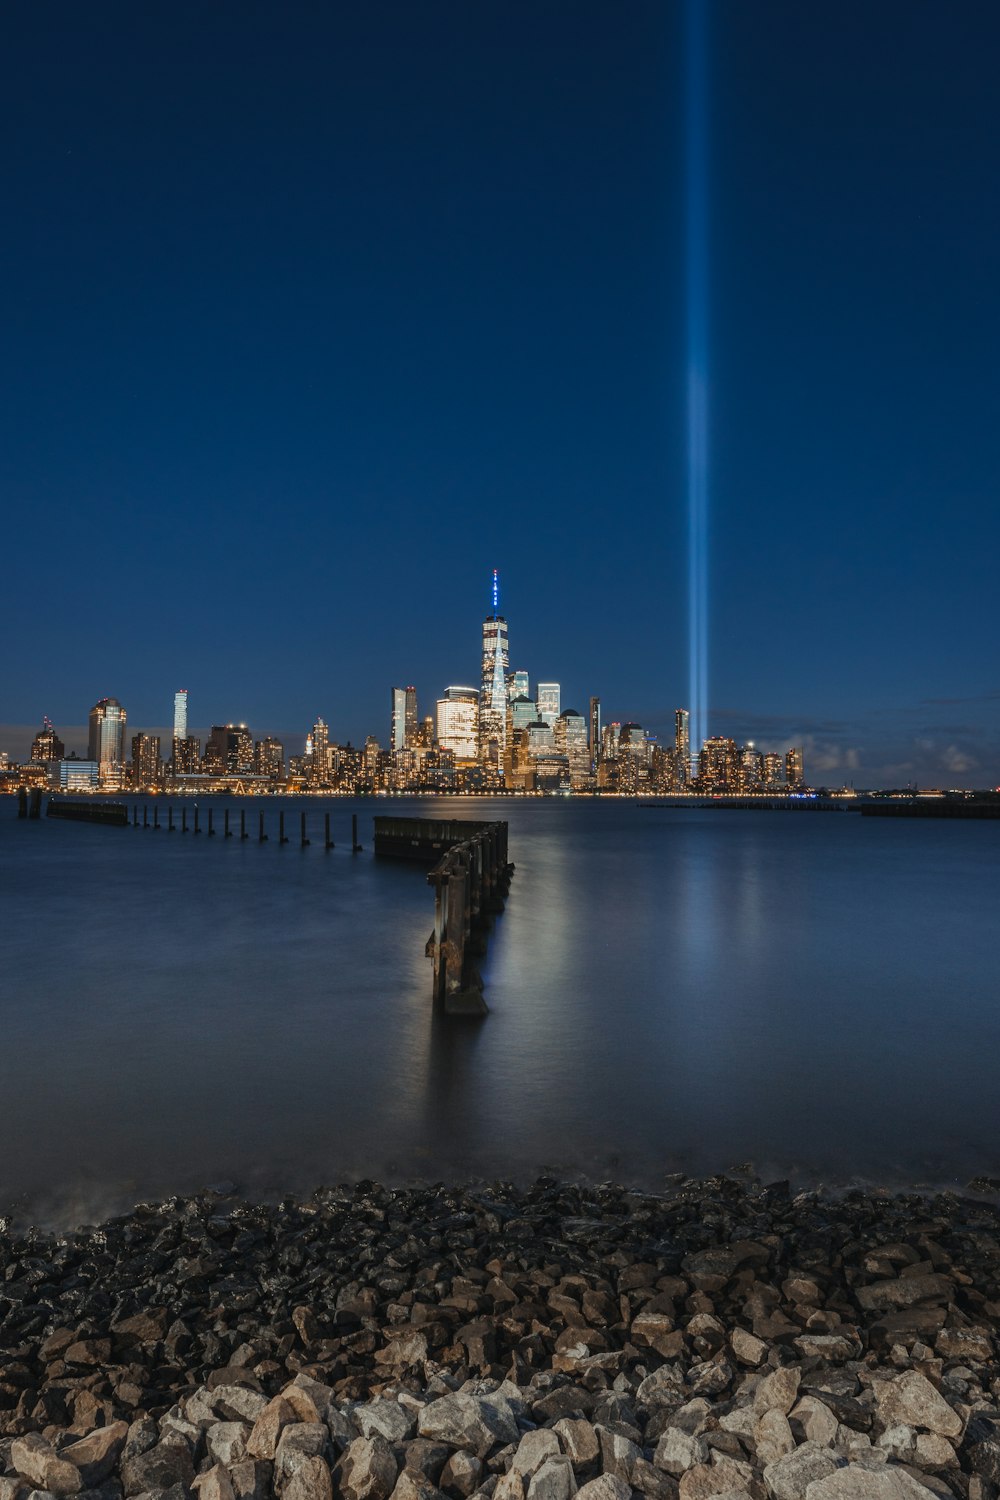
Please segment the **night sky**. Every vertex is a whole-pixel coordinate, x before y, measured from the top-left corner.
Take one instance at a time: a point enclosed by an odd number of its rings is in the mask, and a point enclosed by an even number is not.
[[[234,718],[285,736],[292,753],[317,714],[339,741],[388,734],[389,686],[415,682],[427,711],[447,683],[476,682],[490,570],[499,566],[514,666],[562,683],[564,707],[601,695],[606,718],[633,719],[662,734],[688,695],[685,433],[684,10],[666,0],[435,0],[81,5],[8,6],[0,23],[4,397],[0,410],[4,577],[0,747],[22,755],[44,712],[67,730],[104,694],[125,703],[131,731],[168,725],[174,689],[188,687],[194,727]],[[709,172],[710,730],[772,747],[805,743],[807,776],[832,782],[985,786],[1000,781],[1000,677],[996,600],[1000,475],[1000,7],[989,3],[715,3],[709,6]]]

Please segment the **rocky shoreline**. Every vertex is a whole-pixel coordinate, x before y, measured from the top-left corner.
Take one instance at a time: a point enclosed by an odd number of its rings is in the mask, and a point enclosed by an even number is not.
[[[723,1176],[703,1181],[675,1179],[656,1197],[613,1186],[587,1188],[543,1178],[526,1190],[507,1185],[388,1190],[367,1182],[273,1205],[248,1204],[219,1190],[136,1208],[131,1214],[66,1234],[14,1233],[0,1220],[0,1500],[121,1500],[121,1496],[179,1500],[443,1500],[738,1500],[950,1500],[998,1500],[1000,1489],[1000,1209],[971,1197],[792,1194],[786,1185]]]

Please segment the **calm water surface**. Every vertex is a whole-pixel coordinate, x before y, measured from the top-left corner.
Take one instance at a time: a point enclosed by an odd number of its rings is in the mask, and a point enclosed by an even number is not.
[[[1000,824],[864,819],[855,814],[642,809],[623,801],[406,802],[398,810],[414,814],[509,817],[516,878],[482,966],[491,1013],[485,1023],[451,1023],[432,1014],[426,945],[434,901],[423,869],[372,858],[371,817],[393,803],[290,801],[289,832],[306,806],[314,845],[276,844],[278,801],[264,801],[271,843],[17,820],[12,798],[0,807],[0,1204],[54,1219],[90,1217],[150,1194],[184,1191],[225,1177],[264,1194],[362,1175],[398,1179],[532,1174],[542,1168],[655,1184],[665,1170],[713,1171],[751,1160],[761,1172],[809,1181],[963,1182],[977,1172],[1000,1174],[1000,1015],[996,931],[1000,878]],[[349,853],[351,811],[359,811],[365,853]],[[324,854],[319,830],[329,806],[338,848]]]

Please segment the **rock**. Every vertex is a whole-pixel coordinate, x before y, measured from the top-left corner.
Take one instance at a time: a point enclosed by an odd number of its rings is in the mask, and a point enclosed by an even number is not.
[[[222,1421],[243,1421],[254,1424],[268,1405],[266,1398],[257,1391],[241,1386],[229,1384],[220,1385],[210,1392],[209,1397],[212,1409]]]
[[[810,1485],[815,1481],[832,1474],[837,1470],[838,1462],[829,1449],[807,1442],[764,1468],[764,1480],[768,1494],[774,1500],[804,1500]]]
[[[527,1500],[568,1500],[577,1493],[577,1485],[572,1465],[566,1455],[547,1457],[528,1482]]]
[[[392,1500],[445,1500],[443,1492],[432,1484],[423,1473],[405,1470],[399,1476],[392,1494]]]
[[[800,1372],[796,1367],[782,1366],[763,1378],[754,1391],[753,1405],[755,1414],[758,1418],[766,1411],[777,1410],[786,1416],[795,1403],[801,1378]]]
[[[520,1435],[513,1417],[498,1404],[464,1392],[458,1392],[430,1402],[419,1412],[418,1432],[424,1437],[445,1442],[451,1447],[462,1448],[483,1459],[497,1443],[518,1442]]]
[[[805,1500],[934,1500],[933,1492],[918,1482],[903,1470],[895,1468],[873,1471],[851,1466],[809,1484],[805,1493]]]
[[[71,1462],[59,1457],[48,1442],[37,1433],[28,1433],[25,1437],[16,1438],[11,1445],[10,1462],[18,1473],[28,1480],[38,1489],[59,1497],[76,1495],[84,1486],[80,1470]]]
[[[720,1454],[711,1464],[699,1465],[687,1471],[679,1482],[679,1500],[718,1500],[718,1497],[736,1496],[743,1500],[752,1493],[753,1471],[749,1465]]]
[[[973,1366],[990,1362],[994,1359],[993,1342],[988,1329],[971,1328],[943,1328],[936,1334],[935,1347],[937,1353],[950,1360],[957,1360],[964,1364]]]
[[[236,1500],[268,1500],[272,1492],[273,1467],[270,1463],[247,1458],[233,1465],[229,1472]]]
[[[317,1421],[309,1423],[303,1422],[289,1424],[282,1429],[275,1455],[275,1468],[276,1480],[280,1488],[281,1481],[297,1472],[307,1458],[324,1456],[328,1442],[328,1432],[325,1424]]]
[[[186,1444],[161,1442],[122,1465],[122,1480],[126,1496],[138,1495],[150,1490],[166,1490],[177,1484],[190,1489],[194,1476],[194,1469],[190,1450]]]
[[[757,1420],[754,1430],[754,1443],[758,1462],[765,1467],[775,1463],[795,1449],[796,1444],[787,1417],[776,1407],[764,1412]]]
[[[99,1429],[61,1450],[60,1458],[71,1463],[79,1470],[84,1488],[91,1488],[99,1484],[111,1474],[122,1452],[129,1433],[128,1423],[120,1421]]]
[[[601,1448],[601,1455],[603,1472],[630,1482],[635,1463],[642,1455],[637,1445],[622,1434],[600,1425],[597,1430]]]
[[[525,1433],[521,1438],[513,1459],[512,1468],[522,1474],[526,1480],[531,1478],[548,1457],[558,1455],[561,1451],[559,1438],[554,1430],[541,1428]]]
[[[958,1458],[954,1448],[947,1438],[933,1433],[917,1433],[915,1437],[913,1461],[918,1468],[934,1472],[958,1466]]]
[[[382,1399],[355,1407],[351,1416],[362,1436],[369,1437],[377,1434],[385,1438],[390,1444],[404,1441],[413,1436],[416,1429],[416,1415],[404,1409],[397,1401]]]
[[[821,1400],[809,1394],[801,1397],[789,1413],[788,1418],[793,1434],[801,1433],[801,1440],[813,1442],[821,1446],[830,1446],[835,1442],[839,1424],[834,1412]]]
[[[247,1423],[233,1422],[217,1422],[208,1427],[205,1433],[206,1446],[209,1457],[216,1463],[228,1468],[248,1457],[247,1445],[252,1429]]]
[[[961,1418],[926,1378],[917,1371],[908,1370],[891,1379],[873,1379],[872,1384],[878,1416],[884,1427],[903,1425],[919,1427],[944,1436],[956,1437],[961,1433],[963,1425]]]
[[[965,1436],[965,1451],[972,1473],[1000,1487],[1000,1417],[995,1413],[975,1412],[969,1419]]]
[[[480,1459],[461,1449],[451,1455],[444,1467],[440,1480],[440,1489],[453,1500],[467,1500],[478,1488],[483,1472],[483,1464]]]
[[[741,1327],[735,1327],[729,1335],[729,1347],[734,1358],[743,1364],[756,1368],[767,1358],[768,1346],[764,1341]]]
[[[802,1359],[819,1359],[829,1363],[841,1363],[858,1356],[861,1345],[844,1335],[822,1334],[805,1334],[794,1339],[794,1343]]]
[[[603,1475],[588,1482],[578,1489],[577,1494],[578,1500],[631,1500],[631,1489],[624,1481],[613,1476]]]
[[[422,1473],[437,1486],[445,1465],[450,1457],[451,1450],[444,1444],[433,1443],[423,1438],[417,1438],[408,1443],[404,1451],[404,1465],[407,1470]]]
[[[274,1460],[281,1433],[284,1427],[297,1421],[298,1415],[293,1405],[282,1396],[276,1396],[264,1406],[257,1417],[247,1442],[247,1453],[253,1458],[270,1461]]]
[[[398,1470],[396,1460],[385,1440],[378,1436],[371,1438],[359,1438],[350,1443],[337,1466],[335,1473],[338,1493],[348,1500],[387,1500],[395,1487]]]
[[[592,1423],[584,1419],[560,1418],[551,1429],[558,1437],[562,1447],[576,1468],[596,1461],[600,1450],[599,1439]]]
[[[288,1480],[282,1494],[282,1500],[332,1500],[333,1490],[330,1470],[325,1460],[318,1455],[306,1458]]]
[[[230,1475],[224,1466],[217,1464],[206,1471],[196,1476],[192,1482],[191,1488],[196,1492],[199,1500],[235,1500],[235,1493]]]
[[[866,1311],[908,1308],[917,1303],[927,1301],[947,1302],[952,1299],[954,1292],[954,1282],[946,1277],[932,1273],[925,1275],[906,1276],[856,1287],[854,1293],[859,1305]]]
[[[676,1427],[670,1426],[662,1433],[656,1448],[653,1461],[656,1466],[667,1473],[677,1477],[696,1465],[702,1465],[708,1462],[708,1449],[703,1439],[689,1434]]]

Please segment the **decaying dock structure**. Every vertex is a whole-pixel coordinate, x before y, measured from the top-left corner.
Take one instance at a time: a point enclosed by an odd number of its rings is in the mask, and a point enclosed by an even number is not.
[[[503,911],[514,867],[508,860],[508,826],[506,821],[483,822],[411,818],[375,817],[374,852],[434,864],[426,877],[435,890],[434,926],[425,949],[433,961],[432,993],[435,1003],[451,1015],[484,1016],[488,1011],[474,960],[485,952],[488,933],[496,916]]]

